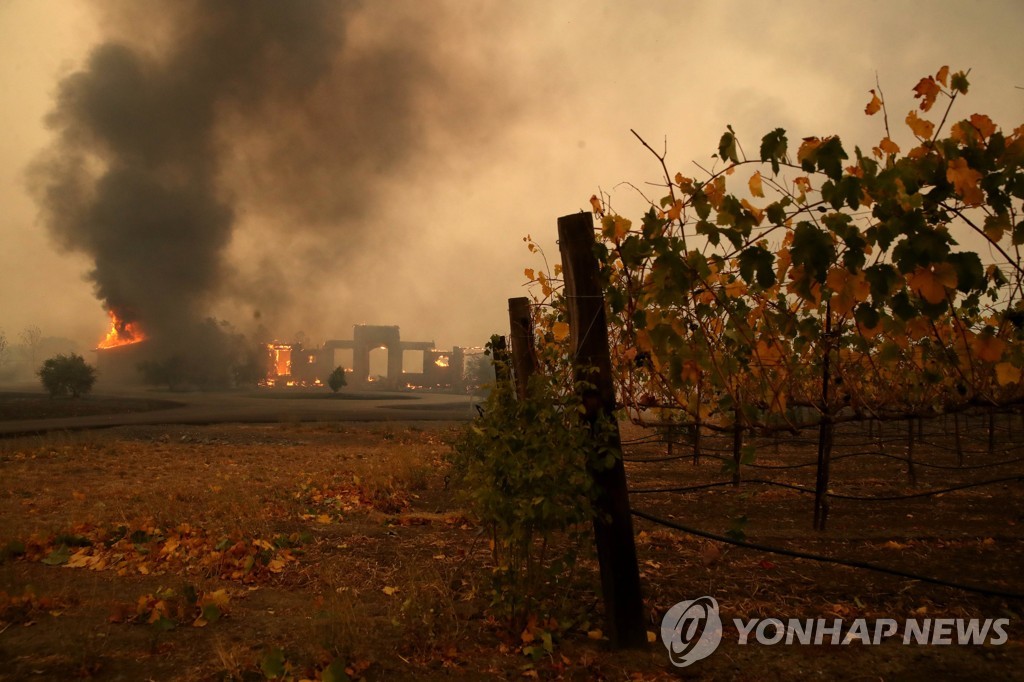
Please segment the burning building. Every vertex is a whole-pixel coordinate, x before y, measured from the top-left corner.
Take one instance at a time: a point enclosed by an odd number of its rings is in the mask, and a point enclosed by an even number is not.
[[[346,368],[349,386],[381,388],[392,390],[405,387],[447,388],[461,390],[464,365],[464,350],[455,346],[451,351],[437,350],[433,341],[402,341],[398,326],[355,325],[351,340],[328,340],[320,348],[306,348],[300,343],[271,343],[266,346],[268,371],[266,381],[267,385],[322,385],[335,368],[343,365],[336,360],[336,350],[352,350],[351,366]],[[370,354],[377,349],[387,350],[386,373],[379,377],[371,375]],[[423,358],[422,369],[418,372],[404,372],[403,355],[408,352],[421,352]]]

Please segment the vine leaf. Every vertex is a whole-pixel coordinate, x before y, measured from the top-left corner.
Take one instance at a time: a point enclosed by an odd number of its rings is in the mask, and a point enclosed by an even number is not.
[[[921,79],[917,85],[913,88],[915,99],[920,98],[920,109],[923,111],[929,111],[934,104],[938,94],[941,90],[940,86],[934,77],[929,76]]]
[[[882,101],[877,95],[875,90],[871,89],[872,98],[866,106],[864,111],[868,115],[873,115],[880,111],[882,106]]]
[[[966,160],[961,157],[948,162],[946,177],[953,184],[956,191],[967,205],[974,206],[981,205],[984,201],[984,194],[980,186],[982,177],[981,173],[969,167]]]

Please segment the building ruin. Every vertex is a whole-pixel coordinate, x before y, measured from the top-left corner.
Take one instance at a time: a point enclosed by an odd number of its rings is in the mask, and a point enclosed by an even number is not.
[[[465,358],[465,350],[455,346],[449,351],[437,349],[433,341],[402,341],[399,326],[355,325],[351,340],[329,340],[317,348],[306,348],[300,343],[272,343],[267,345],[268,357],[267,385],[324,385],[333,370],[340,366],[345,368],[348,386],[362,388],[371,387],[394,390],[402,388],[437,388],[462,389]],[[371,352],[378,349],[387,350],[386,373],[379,376],[371,375]],[[404,356],[405,352],[421,352],[423,359],[420,372],[404,372]],[[352,350],[351,367],[338,362],[335,355],[337,350]]]

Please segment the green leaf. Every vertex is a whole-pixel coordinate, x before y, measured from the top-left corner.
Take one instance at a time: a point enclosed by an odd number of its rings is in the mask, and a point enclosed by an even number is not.
[[[202,615],[205,620],[210,623],[215,623],[221,618],[221,610],[215,604],[207,604],[202,609]]]
[[[815,282],[822,283],[835,256],[835,247],[830,235],[809,222],[803,221],[797,224],[793,234],[793,241],[790,249],[793,265],[802,265],[807,273]]]
[[[283,650],[279,648],[274,648],[267,651],[263,656],[260,663],[261,670],[266,678],[271,679],[277,679],[284,676],[285,670],[285,658]]]
[[[952,75],[951,80],[951,88],[961,94],[967,94],[969,87],[969,83],[965,72],[961,71]]]
[[[957,289],[962,292],[969,293],[974,290],[983,291],[985,287],[985,277],[984,268],[978,254],[973,252],[961,252],[948,255],[948,261],[955,267],[957,275]]]
[[[773,254],[759,246],[752,246],[741,252],[739,258],[740,274],[748,284],[754,284],[756,275],[756,284],[766,288],[772,286],[776,280]]]
[[[781,202],[774,202],[766,208],[766,214],[769,221],[774,225],[783,225],[786,220],[786,214],[784,206]]]
[[[785,129],[778,128],[763,137],[760,148],[760,155],[761,161],[766,162],[770,161],[773,174],[778,174],[780,170],[780,162],[784,161],[787,153],[788,142]]]
[[[872,329],[877,326],[880,316],[877,310],[872,306],[866,303],[860,303],[855,310],[854,316],[857,322],[864,327],[868,329]]]
[[[153,624],[154,628],[160,631],[165,632],[172,630],[176,627],[176,623],[164,616],[160,616]]]
[[[727,132],[723,134],[719,142],[718,151],[720,158],[724,161],[731,161],[738,164],[737,145],[735,135],[730,124],[727,128]]]
[[[340,659],[336,659],[322,671],[321,676],[322,682],[349,682],[351,678],[345,669],[344,663]]]
[[[43,564],[56,566],[66,564],[71,555],[70,549],[66,545],[62,545],[50,552],[42,561]]]
[[[896,268],[890,264],[884,263],[879,263],[864,269],[865,276],[870,285],[871,291],[872,299],[876,305],[882,304],[889,299],[890,294],[902,280]]]

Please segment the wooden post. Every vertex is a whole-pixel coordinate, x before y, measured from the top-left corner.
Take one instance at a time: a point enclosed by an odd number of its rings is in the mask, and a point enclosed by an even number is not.
[[[992,456],[995,449],[995,422],[994,411],[990,409],[988,413],[988,455]]]
[[[830,353],[832,340],[831,313],[830,301],[826,305],[825,333],[824,337],[825,341],[822,368],[821,401],[822,417],[819,427],[819,433],[813,526],[815,530],[825,531],[829,510],[828,488],[830,472],[830,461],[833,438],[833,418],[829,398],[831,375]]]
[[[743,441],[743,435],[741,419],[741,409],[738,402],[734,410],[733,441],[733,462],[732,483],[733,487],[739,487],[741,480],[741,474],[740,470],[741,466]]]
[[[529,380],[537,371],[537,359],[534,350],[534,342],[530,299],[526,297],[508,298],[509,310],[512,366],[513,370],[517,394],[520,400],[524,400],[527,396],[527,392]]]
[[[558,232],[570,326],[570,350],[575,360],[575,380],[588,382],[593,387],[583,391],[583,402],[593,435],[604,438],[602,446],[621,453],[621,443],[614,415],[616,400],[612,376],[604,298],[594,251],[595,240],[592,216],[583,212],[558,218]],[[594,528],[609,638],[613,647],[644,648],[648,645],[638,566],[624,465],[620,454],[611,468],[590,469],[598,490]],[[612,429],[598,431],[595,427],[601,417],[611,422]]]
[[[954,432],[958,467],[964,465],[964,454],[961,439],[959,412],[954,412]]]
[[[907,447],[907,462],[908,466],[907,470],[908,480],[911,485],[917,485],[917,477],[914,465],[914,447],[915,443],[914,434],[914,417],[908,418],[908,429],[907,434],[908,438]]]

